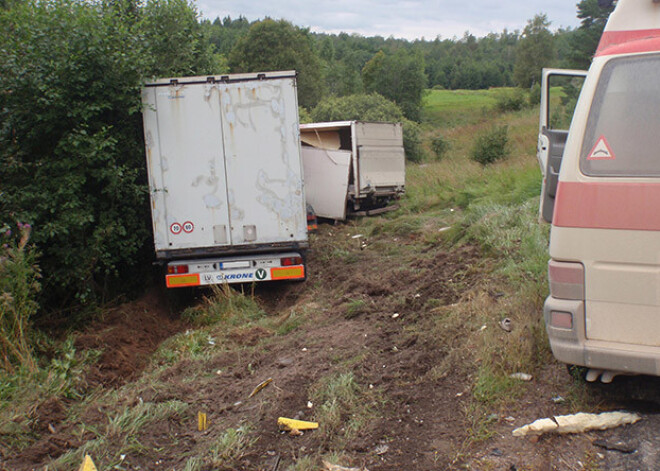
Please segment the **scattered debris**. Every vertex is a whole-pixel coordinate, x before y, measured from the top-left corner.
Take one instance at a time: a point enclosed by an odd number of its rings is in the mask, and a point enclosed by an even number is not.
[[[513,418],[515,417],[509,416],[505,418],[504,419],[504,420],[510,423],[516,422],[514,421],[517,419]]]
[[[89,455],[85,455],[85,456],[81,465],[78,471],[98,471],[92,459]]]
[[[277,471],[279,467],[281,461],[281,457],[282,456],[278,455],[275,460],[272,470],[273,471]]]
[[[368,471],[368,469],[366,468],[349,468],[338,465],[332,464],[324,460],[322,461],[324,468],[325,471]]]
[[[565,403],[566,400],[561,396],[560,397],[559,395],[552,398],[552,402],[556,404],[561,404]]]
[[[51,434],[55,434],[56,432],[56,430],[53,425],[49,423],[47,427],[49,431]]]
[[[532,423],[516,429],[511,433],[515,436],[539,436],[545,433],[579,433],[594,430],[604,430],[617,427],[623,425],[636,423],[641,418],[639,415],[625,412],[606,412],[599,414],[580,413],[576,414],[540,419]]]
[[[483,324],[479,330],[481,331],[485,331],[487,329],[487,325],[485,323],[484,326]]]
[[[521,372],[517,372],[510,375],[509,377],[513,379],[517,379],[523,381],[530,381],[533,379],[532,375],[525,373]]]
[[[451,229],[451,226],[449,226],[441,228],[437,231],[441,233],[447,231]]]
[[[637,451],[635,447],[629,444],[626,444],[622,442],[610,443],[605,440],[597,439],[592,442],[593,445],[609,450],[618,451],[622,453],[628,454],[633,453]]]
[[[284,358],[279,358],[276,363],[279,368],[284,368],[292,365],[293,363],[293,359],[288,357],[282,357]]]
[[[299,430],[306,430],[317,429],[319,426],[319,424],[315,422],[311,422],[292,419],[283,417],[279,417],[277,423],[280,430],[286,431],[290,431],[294,429]]]
[[[313,403],[310,401],[308,401],[307,404],[307,408],[309,409],[313,408]]]
[[[393,319],[395,319],[399,317],[401,315],[398,313],[394,313],[392,316]]]
[[[358,239],[363,237],[363,234],[357,234],[353,236],[352,235],[352,239]]]
[[[507,332],[511,332],[513,328],[512,326],[512,322],[510,318],[505,318],[501,320],[499,324],[502,329]]]
[[[208,430],[207,414],[203,412],[198,412],[198,431],[202,432]]]
[[[382,444],[378,446],[374,450],[377,455],[382,455],[388,452],[389,450],[389,446],[385,444]]]
[[[263,389],[269,385],[273,380],[273,378],[269,378],[257,385],[253,390],[247,398],[251,398],[261,391]]]
[[[503,456],[503,452],[499,449],[497,448],[495,448],[491,451],[491,455],[494,456],[499,457]]]

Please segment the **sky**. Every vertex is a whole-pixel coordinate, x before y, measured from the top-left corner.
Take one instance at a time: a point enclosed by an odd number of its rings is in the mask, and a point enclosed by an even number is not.
[[[376,36],[403,38],[411,40],[419,38],[434,39],[438,36],[442,39],[460,38],[467,31],[478,37],[501,32],[505,29],[522,31],[528,20],[538,13],[545,13],[551,22],[551,29],[580,26],[576,14],[576,0],[361,0],[197,0],[196,4],[203,17],[209,19],[244,16],[250,21],[271,17],[275,19],[285,19],[298,26],[308,27],[314,32],[337,33],[341,32],[356,33],[365,36]]]

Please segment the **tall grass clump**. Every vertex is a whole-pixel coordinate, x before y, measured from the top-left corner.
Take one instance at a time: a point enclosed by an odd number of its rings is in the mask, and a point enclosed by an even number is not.
[[[256,320],[264,316],[265,312],[261,309],[254,298],[232,289],[227,283],[223,285],[215,285],[211,287],[212,292],[210,296],[205,296],[202,304],[185,310],[182,315],[184,319],[199,327],[212,325],[221,321],[231,325],[237,325],[247,322]]]
[[[508,156],[508,126],[505,125],[501,126],[495,126],[488,131],[478,136],[472,149],[470,156],[472,160],[483,165],[491,164],[504,159]]]
[[[448,151],[450,147],[449,141],[441,135],[435,135],[431,140],[431,148],[436,159],[441,160],[445,156]]]
[[[27,245],[31,230],[31,226],[18,223],[18,235],[13,236],[11,229],[5,224],[2,229],[2,238],[5,242],[0,250],[0,367],[10,374],[17,368],[22,367],[32,371],[37,367],[30,342],[30,320],[36,313],[39,307],[35,298],[40,289],[40,273],[37,265],[34,250]]]

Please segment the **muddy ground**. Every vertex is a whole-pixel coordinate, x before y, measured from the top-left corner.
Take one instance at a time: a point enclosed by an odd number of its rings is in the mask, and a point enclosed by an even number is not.
[[[594,410],[638,410],[644,418],[637,424],[608,431],[566,436],[547,436],[537,440],[512,437],[511,430],[539,418],[569,413],[568,396],[576,385],[564,366],[553,362],[536,373],[521,397],[485,411],[488,420],[474,416],[473,382],[475,372],[467,334],[480,329],[481,325],[442,325],[442,316],[458,305],[477,299],[496,305],[506,299],[507,293],[493,293],[488,279],[492,262],[473,246],[448,249],[431,244],[421,252],[408,251],[389,257],[383,247],[413,243],[404,239],[383,239],[374,243],[357,239],[337,249],[336,238],[352,240],[351,228],[322,225],[309,259],[309,277],[305,283],[262,285],[254,296],[268,315],[286,320],[293,315],[307,316],[300,327],[282,335],[266,328],[227,327],[226,349],[206,358],[186,360],[163,370],[150,381],[136,381],[150,364],[150,356],[164,339],[192,328],[172,310],[161,290],[153,290],[138,301],[116,307],[77,336],[76,348],[101,350],[98,361],[88,369],[82,382],[89,401],[72,416],[73,402],[48,397],[34,408],[34,441],[21,450],[2,449],[1,470],[44,470],[59,457],[99,437],[95,431],[105,428],[113,412],[93,400],[107,390],[117,390],[119,407],[134,407],[143,403],[161,404],[176,400],[188,405],[185,411],[145,425],[131,437],[139,446],[129,447],[121,460],[97,459],[99,469],[148,470],[181,470],[190,458],[201,454],[230,427],[250,426],[252,442],[232,464],[217,468],[206,464],[201,469],[285,470],[305,457],[317,457],[342,449],[341,464],[374,471],[468,469],[481,470],[660,470],[660,421],[654,392],[659,383],[653,378],[617,379],[613,385],[588,388]],[[323,377],[350,369],[364,391],[359,408],[368,412],[356,435],[342,442],[343,428],[329,432],[309,431],[298,437],[279,432],[277,425],[278,416],[314,420],[316,404],[309,404],[314,385]],[[127,437],[109,435],[105,448],[119,452]],[[203,432],[197,431],[197,412],[206,412],[210,428]],[[247,398],[258,384],[270,378],[272,382],[252,398]],[[497,330],[497,319],[492,319],[486,326]],[[608,450],[605,446],[620,443],[619,450]]]

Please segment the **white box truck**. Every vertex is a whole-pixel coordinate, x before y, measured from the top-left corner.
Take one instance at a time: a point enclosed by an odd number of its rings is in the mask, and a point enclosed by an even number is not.
[[[303,124],[300,128],[307,201],[312,207],[317,216],[338,220],[345,220],[348,213],[359,215],[375,214],[382,211],[389,201],[400,197],[405,192],[405,155],[403,145],[402,123],[350,121]]]
[[[619,373],[660,375],[660,116],[660,2],[656,0],[619,0],[607,24],[589,71],[544,70],[538,154],[544,176],[541,216],[551,222],[549,275],[550,293],[544,305],[545,322],[553,353],[561,362],[588,367],[587,380],[609,382]],[[562,122],[556,108],[562,104],[562,89],[570,90],[576,87],[557,86],[568,79],[574,81],[586,77],[571,121]]]
[[[142,92],[144,131],[156,259],[166,266],[166,285],[171,288],[228,283],[305,279],[305,251],[308,247],[307,220],[300,146],[295,71],[202,77],[172,78],[156,80],[145,85]]]

